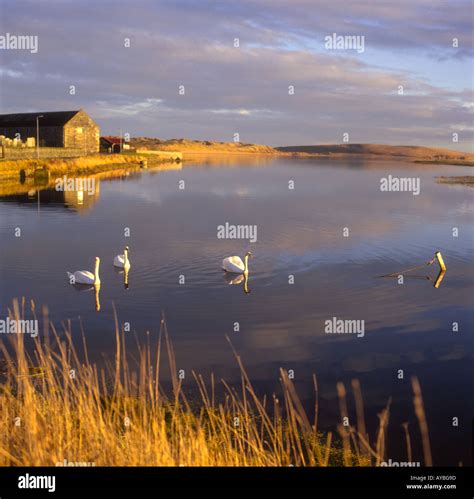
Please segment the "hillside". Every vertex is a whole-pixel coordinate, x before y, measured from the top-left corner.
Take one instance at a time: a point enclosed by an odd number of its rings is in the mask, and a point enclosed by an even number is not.
[[[204,141],[185,139],[177,139],[163,140],[158,138],[136,137],[130,140],[131,147],[136,149],[143,150],[179,151],[185,154],[260,154],[302,156],[342,158],[350,156],[360,156],[384,159],[396,159],[432,163],[445,163],[474,166],[474,154],[447,149],[418,146],[396,146],[380,144],[345,144],[323,145],[311,145],[276,147],[258,144],[233,142]]]
[[[397,146],[378,144],[337,144],[333,145],[310,145],[281,147],[275,148],[280,152],[328,157],[329,156],[336,157],[340,156],[355,155],[373,156],[397,159],[408,159],[421,162],[459,162],[459,164],[468,164],[474,162],[474,154],[456,151],[448,149],[417,146]]]
[[[179,151],[183,153],[241,153],[274,154],[282,154],[274,148],[270,146],[255,144],[235,142],[197,141],[199,140],[180,139],[162,140],[157,138],[137,137],[130,140],[131,147],[137,149],[160,150],[164,151],[169,150]]]

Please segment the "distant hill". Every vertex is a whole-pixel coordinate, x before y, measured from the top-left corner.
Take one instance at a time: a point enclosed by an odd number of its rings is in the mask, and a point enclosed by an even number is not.
[[[311,145],[280,147],[275,148],[279,151],[287,153],[330,157],[334,157],[350,155],[358,155],[373,156],[397,159],[409,159],[422,162],[459,162],[459,164],[466,164],[474,162],[474,154],[456,151],[448,149],[417,146],[398,146],[379,144],[337,144],[333,145]]]
[[[162,140],[157,138],[137,137],[130,140],[131,147],[139,149],[158,150],[174,150],[186,153],[246,153],[281,154],[274,148],[270,146],[255,144],[235,142],[197,141],[199,140],[180,139]]]
[[[324,145],[310,145],[279,147],[274,147],[258,144],[235,142],[225,142],[178,139],[163,140],[158,138],[142,137],[135,137],[130,140],[131,147],[141,150],[179,151],[185,154],[240,154],[244,153],[281,155],[343,158],[349,156],[362,156],[390,159],[400,159],[420,162],[447,163],[474,166],[474,154],[461,152],[447,149],[418,146],[397,146],[378,144],[346,144]]]

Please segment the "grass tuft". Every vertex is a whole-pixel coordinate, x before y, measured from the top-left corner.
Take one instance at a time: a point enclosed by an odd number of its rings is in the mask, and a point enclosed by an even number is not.
[[[222,380],[226,395],[217,401],[214,376],[208,385],[200,374],[193,373],[199,398],[190,402],[183,392],[182,380],[178,379],[172,343],[163,317],[155,349],[148,343],[138,346],[138,360],[136,369],[130,368],[123,331],[115,324],[116,352],[113,365],[103,369],[89,361],[85,339],[82,334],[81,357],[73,341],[69,325],[59,333],[48,318],[48,310],[43,308],[43,334],[33,339],[35,346],[27,351],[23,334],[9,334],[10,345],[0,341],[0,350],[4,367],[0,375],[0,466],[53,466],[64,461],[99,466],[327,466],[333,465],[358,466],[376,465],[385,459],[385,432],[388,421],[389,403],[380,416],[380,427],[373,446],[366,432],[359,382],[354,381],[353,385],[357,406],[357,427],[345,426],[342,422],[347,415],[346,388],[338,383],[341,412],[340,436],[331,432],[324,434],[318,431],[318,384],[315,376],[315,414],[312,422],[305,412],[292,382],[284,370],[280,370],[283,398],[279,399],[274,395],[269,403],[267,398],[258,396],[249,379],[239,355],[233,351],[241,372],[241,386],[238,391]],[[160,381],[160,365],[163,354],[171,371],[172,387],[166,392]],[[425,436],[427,432],[419,386],[415,383],[415,405]],[[11,319],[18,320],[25,316],[26,301],[14,301],[9,313]],[[424,444],[425,458],[430,461],[429,444]],[[36,320],[36,306],[32,301],[29,308]]]

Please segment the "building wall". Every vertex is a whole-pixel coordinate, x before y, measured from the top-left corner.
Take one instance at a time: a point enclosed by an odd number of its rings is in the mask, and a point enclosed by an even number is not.
[[[63,130],[61,126],[47,127],[42,127],[40,118],[39,127],[39,136],[40,138],[39,143],[41,147],[63,147]],[[6,128],[0,127],[0,135],[3,135],[8,138],[13,139],[19,137],[22,142],[25,142],[28,137],[34,137],[36,141],[37,130],[35,125],[34,127],[16,127]]]
[[[99,152],[100,148],[100,128],[85,112],[81,111],[68,121],[64,127],[64,142],[63,147],[70,148],[80,149],[87,153],[94,152]]]
[[[74,158],[83,156],[85,152],[81,149],[68,149],[60,147],[40,147],[40,159],[65,158]],[[6,147],[4,151],[6,159],[36,159],[37,155],[36,148],[10,147]],[[1,158],[1,151],[0,156]]]

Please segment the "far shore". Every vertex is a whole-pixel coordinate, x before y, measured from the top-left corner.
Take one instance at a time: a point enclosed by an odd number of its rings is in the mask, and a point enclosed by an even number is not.
[[[474,154],[447,149],[418,146],[414,146],[375,144],[351,144],[317,145],[274,147],[265,145],[237,142],[223,142],[180,139],[163,140],[154,138],[138,137],[131,140],[131,146],[136,148],[154,150],[178,150],[182,152],[185,158],[189,155],[231,154],[274,155],[286,157],[302,157],[326,159],[341,159],[356,158],[386,160],[396,160],[432,164],[452,164],[464,166],[474,166]]]
[[[35,176],[39,169],[54,175],[70,174],[81,175],[92,174],[137,166],[145,162],[152,165],[168,161],[172,151],[187,160],[194,156],[216,155],[231,156],[235,155],[256,156],[272,156],[340,160],[349,159],[402,161],[423,164],[474,166],[474,154],[446,149],[417,146],[398,146],[375,144],[340,144],[332,145],[275,147],[237,142],[215,142],[180,139],[166,140],[139,137],[131,140],[130,147],[137,152],[125,152],[121,154],[99,154],[70,158],[16,159],[0,159],[0,182],[9,181],[21,177],[26,178]]]
[[[420,146],[391,145],[379,144],[337,144],[335,145],[301,146],[278,147],[278,151],[308,156],[330,158],[365,158],[399,160],[430,164],[446,164],[468,166],[474,166],[474,154],[465,152],[442,148],[436,148]]]
[[[472,187],[474,187],[474,176],[438,176],[440,177],[436,177],[436,181],[441,184],[460,185]]]

